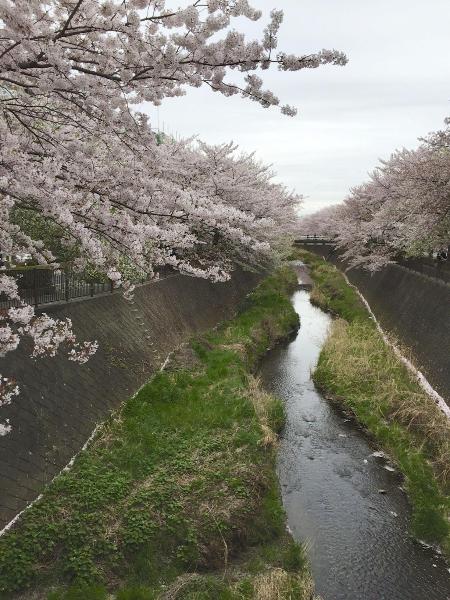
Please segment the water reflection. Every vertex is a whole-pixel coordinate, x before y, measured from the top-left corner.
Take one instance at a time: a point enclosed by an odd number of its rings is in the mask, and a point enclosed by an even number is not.
[[[318,593],[326,600],[450,600],[450,574],[444,561],[431,550],[425,549],[408,535],[410,509],[398,475],[385,469],[383,459],[371,455],[374,451],[365,436],[346,415],[334,407],[316,391],[310,375],[317,361],[330,321],[330,317],[310,304],[308,291],[297,291],[293,297],[293,303],[301,319],[301,327],[296,340],[271,352],[263,363],[261,374],[267,388],[286,401],[287,424],[281,440],[278,463],[278,469],[283,498],[290,528],[295,538],[309,541],[311,563]]]

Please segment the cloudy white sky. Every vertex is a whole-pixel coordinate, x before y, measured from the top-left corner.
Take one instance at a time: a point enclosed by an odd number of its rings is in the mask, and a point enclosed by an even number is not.
[[[279,49],[300,54],[334,47],[347,53],[350,61],[346,67],[327,66],[295,73],[283,73],[275,70],[264,73],[265,83],[280,97],[281,102],[298,106],[299,114],[296,118],[284,117],[276,108],[264,109],[255,103],[238,98],[226,98],[207,89],[189,90],[186,97],[166,100],[159,110],[159,121],[166,131],[183,136],[197,134],[206,142],[217,143],[232,140],[246,151],[254,151],[265,162],[272,164],[280,180],[306,197],[303,214],[343,199],[350,187],[363,181],[380,157],[386,157],[397,147],[415,147],[418,137],[441,127],[444,118],[450,114],[450,0],[284,0],[254,0],[252,4],[264,12],[263,18],[256,24],[240,20],[236,23],[251,35],[257,35],[262,29],[271,9],[276,7],[284,10],[285,18],[279,37]],[[147,107],[153,126],[157,124],[156,108]]]

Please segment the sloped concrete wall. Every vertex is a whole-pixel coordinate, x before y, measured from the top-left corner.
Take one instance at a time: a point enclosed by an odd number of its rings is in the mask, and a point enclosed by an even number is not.
[[[450,285],[441,278],[429,276],[416,270],[411,266],[392,264],[373,274],[361,269],[349,269],[346,274],[352,284],[356,285],[368,302],[384,330],[393,333],[402,345],[406,346],[413,354],[415,366],[422,371],[432,385],[449,404],[450,400]],[[344,271],[347,265],[332,251],[330,246],[315,245],[304,248],[325,258]]]
[[[401,343],[412,351],[415,366],[422,371],[432,385],[449,404],[450,400],[450,285],[437,279],[428,277],[401,265],[390,265],[380,271],[372,274],[359,270],[351,270],[347,272],[349,280],[356,285],[368,302],[383,328],[393,333]]]
[[[176,275],[138,287],[132,305],[118,293],[70,303],[49,306],[45,312],[59,318],[71,317],[78,340],[97,339],[100,346],[95,356],[85,365],[77,365],[60,356],[35,360],[29,358],[30,348],[24,343],[19,349],[0,360],[0,373],[15,377],[20,384],[21,393],[10,406],[1,408],[1,420],[9,418],[13,428],[11,434],[0,438],[0,527],[7,523],[41,492],[43,488],[81,448],[97,424],[105,419],[112,410],[133,393],[160,367],[169,352],[196,332],[204,331],[232,315],[238,304],[257,283],[258,278],[255,274],[236,272],[230,282],[217,284],[180,275]]]

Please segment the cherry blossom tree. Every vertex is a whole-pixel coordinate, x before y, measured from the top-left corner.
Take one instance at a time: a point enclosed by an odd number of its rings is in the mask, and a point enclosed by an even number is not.
[[[301,235],[310,236],[315,236],[325,238],[332,239],[337,235],[338,231],[337,224],[339,220],[339,213],[341,209],[341,205],[331,205],[333,206],[328,206],[318,211],[301,218],[299,225]]]
[[[279,100],[257,73],[276,65],[281,71],[298,71],[326,64],[345,65],[346,55],[332,49],[301,56],[277,52],[277,37],[284,13],[274,10],[260,40],[249,40],[231,25],[237,16],[257,21],[262,15],[245,0],[213,0],[190,2],[182,8],[171,9],[163,0],[0,0],[0,251],[10,254],[28,252],[39,263],[57,264],[49,248],[12,218],[18,209],[39,215],[63,232],[63,241],[77,248],[76,267],[80,269],[89,264],[119,284],[125,281],[121,268],[125,261],[152,277],[155,267],[167,264],[185,273],[218,281],[228,278],[233,261],[267,253],[278,233],[292,224],[297,197],[271,181],[271,173],[251,156],[239,155],[233,145],[211,147],[191,140],[160,143],[138,105],[148,102],[158,105],[166,98],[184,95],[188,87],[206,86],[225,96],[240,95],[265,107],[279,106]],[[0,326],[0,357],[17,347],[22,335],[32,336],[36,357],[44,352],[54,354],[61,345],[68,346],[69,358],[83,363],[96,349],[96,343],[77,344],[69,321],[58,322],[45,315],[35,316],[33,308],[21,304],[4,315]],[[0,279],[0,293],[11,299],[18,298],[16,281],[3,275]],[[0,397],[9,402],[17,389],[9,379],[1,378]],[[284,115],[295,115],[295,109],[285,104],[279,108]]]
[[[337,245],[344,251],[343,256],[353,266],[362,265],[370,270],[375,270],[400,258],[423,255],[442,248],[447,248],[450,242],[450,120],[446,120],[446,127],[421,139],[418,148],[413,150],[402,149],[394,152],[389,160],[382,160],[370,177],[369,181],[351,190],[350,194],[341,205],[315,214],[303,220],[300,229],[310,232],[315,228],[336,237]]]

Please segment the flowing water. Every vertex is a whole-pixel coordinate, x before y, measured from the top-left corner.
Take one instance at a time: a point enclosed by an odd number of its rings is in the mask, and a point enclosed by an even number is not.
[[[321,396],[311,380],[311,372],[315,367],[331,318],[310,303],[308,291],[297,291],[293,297],[293,304],[301,319],[301,327],[295,340],[270,352],[262,366],[261,374],[266,388],[286,401],[287,423],[279,447],[278,472],[289,526],[296,540],[308,542],[310,560],[318,594],[325,600],[450,600],[450,573],[444,560],[431,549],[424,548],[409,535],[410,509],[398,474],[386,469],[388,465],[384,459],[372,455],[375,450],[361,430],[342,412]]]

